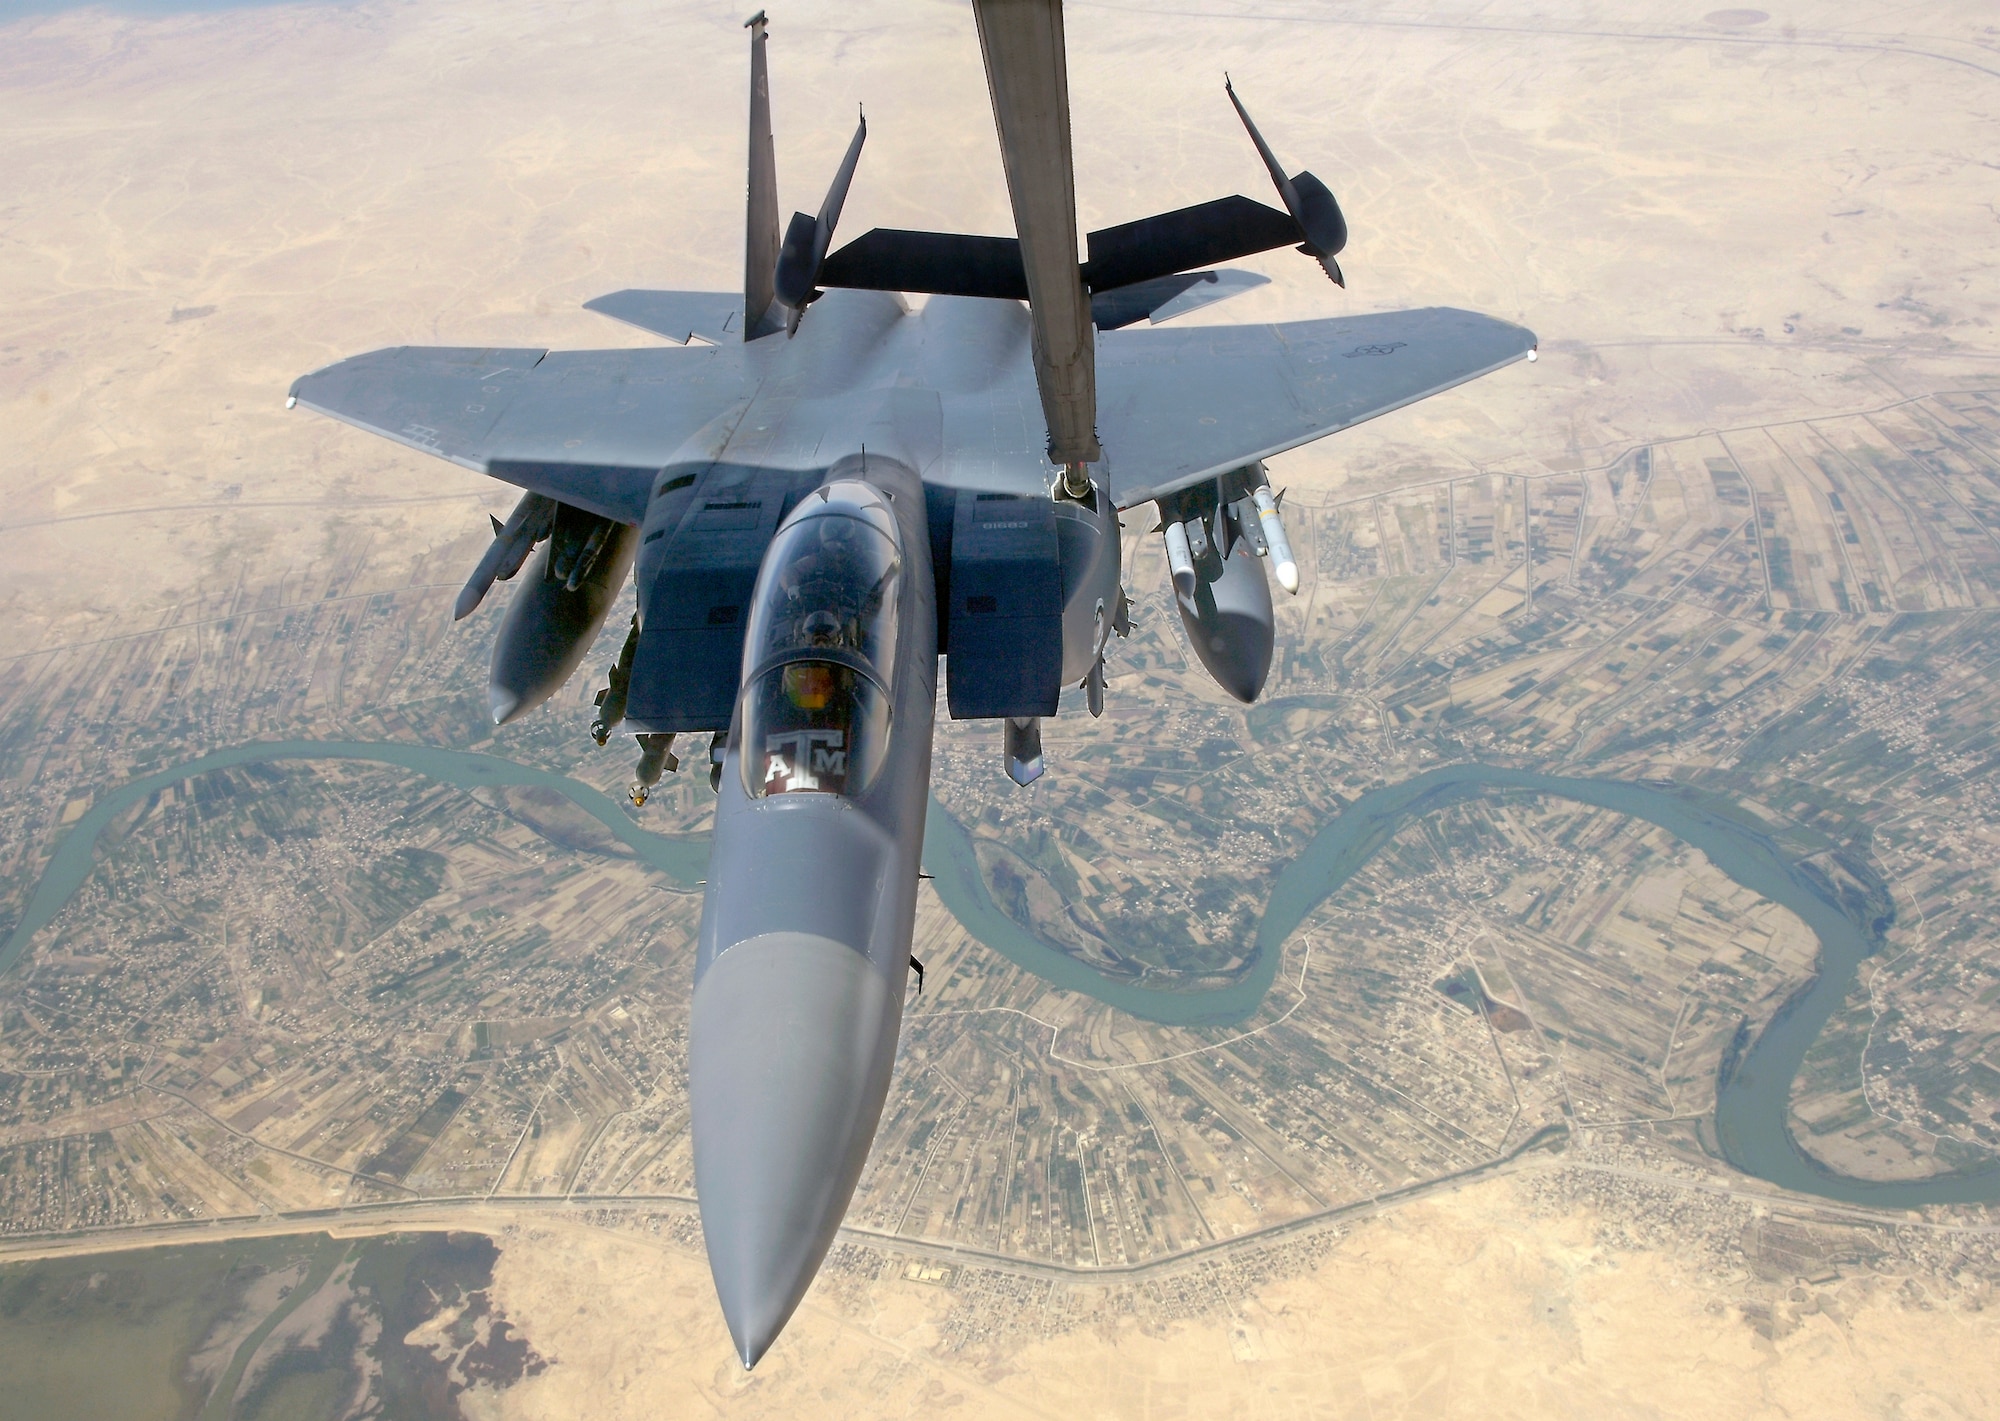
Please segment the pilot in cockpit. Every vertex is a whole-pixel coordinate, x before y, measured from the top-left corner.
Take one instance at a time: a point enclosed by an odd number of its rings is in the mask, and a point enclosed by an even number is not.
[[[767,560],[767,582],[753,626],[750,646],[764,667],[746,687],[744,728],[762,754],[744,757],[745,786],[753,798],[804,792],[856,794],[872,779],[886,741],[889,704],[882,682],[893,663],[895,580],[900,564],[893,544],[877,530],[855,518],[835,514],[809,518],[781,532]]]
[[[817,647],[840,647],[866,655],[870,649],[862,645],[861,624],[878,610],[884,583],[893,575],[894,560],[886,570],[874,568],[864,539],[872,532],[855,520],[839,517],[824,517],[808,521],[801,530],[809,535],[809,544],[782,567],[778,585],[786,600],[786,611],[796,618],[793,645]]]

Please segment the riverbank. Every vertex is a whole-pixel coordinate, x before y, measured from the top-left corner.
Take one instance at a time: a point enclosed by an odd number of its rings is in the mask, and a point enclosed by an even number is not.
[[[1862,923],[1824,874],[1786,857],[1768,835],[1678,790],[1465,763],[1445,766],[1361,796],[1317,832],[1279,874],[1258,926],[1252,965],[1239,981],[1219,990],[1187,994],[1110,980],[1026,931],[994,903],[983,880],[969,831],[933,800],[926,829],[925,860],[940,899],[975,939],[1064,991],[1079,992],[1148,1021],[1174,1026],[1233,1025],[1256,1013],[1275,980],[1285,942],[1315,909],[1340,890],[1411,819],[1471,798],[1492,794],[1551,796],[1646,820],[1700,851],[1733,882],[1797,915],[1819,939],[1818,973],[1734,1059],[1720,1084],[1714,1131],[1724,1159],[1741,1171],[1795,1192],[1870,1207],[1900,1209],[2000,1201],[2000,1166],[1915,1181],[1877,1182],[1836,1175],[1801,1150],[1788,1126],[1792,1086],[1813,1043],[1851,989],[1863,960],[1879,947],[1886,916]],[[602,824],[641,860],[691,892],[706,876],[707,836],[662,834],[643,829],[610,796],[566,776],[479,753],[397,743],[286,741],[238,745],[138,779],[102,797],[59,844],[12,933],[0,945],[0,973],[7,971],[89,877],[99,836],[123,812],[178,781],[216,770],[276,760],[358,760],[393,765],[468,789],[522,785],[556,791]]]

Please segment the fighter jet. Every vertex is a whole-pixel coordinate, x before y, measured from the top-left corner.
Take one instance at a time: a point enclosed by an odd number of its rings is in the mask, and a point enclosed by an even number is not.
[[[708,780],[718,798],[693,987],[689,1056],[694,1161],[705,1241],[721,1308],[745,1368],[755,1366],[797,1308],[835,1236],[872,1142],[893,1072],[907,986],[941,661],[950,716],[999,722],[1002,770],[1021,785],[1043,773],[1040,726],[1070,685],[1100,714],[1108,645],[1129,627],[1118,514],[1151,506],[1192,650],[1233,697],[1255,700],[1271,663],[1274,577],[1288,594],[1299,581],[1265,459],[1534,354],[1532,332],[1479,314],[1440,308],[1256,326],[1161,327],[1265,280],[1219,264],[1292,245],[1339,283],[1347,222],[1323,181],[1282,167],[1230,84],[1225,88],[1280,204],[1230,196],[1089,233],[1079,263],[1061,0],[972,0],[1016,230],[1012,237],[876,229],[835,250],[831,242],[867,136],[861,122],[817,212],[779,223],[764,14],[751,17],[746,261],[742,293],[621,290],[585,304],[675,344],[603,351],[399,347],[353,357],[298,379],[290,401],[524,489],[456,603],[463,618],[498,580],[518,581],[492,656],[488,700],[497,725],[540,706],[577,670],[629,574],[638,608],[590,728],[601,745],[622,724],[639,738],[635,804],[676,764],[674,737],[706,736]]]

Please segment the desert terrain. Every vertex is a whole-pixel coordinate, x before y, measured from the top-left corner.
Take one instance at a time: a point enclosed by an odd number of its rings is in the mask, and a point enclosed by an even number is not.
[[[1366,796],[1462,764],[1661,786],[1722,809],[1879,915],[1879,940],[1778,1106],[1815,1170],[1871,1186],[1950,1184],[2000,1159],[2000,809],[1992,617],[2000,602],[1999,24],[1982,4],[1706,10],[1662,4],[1068,3],[1080,215],[1090,228],[1264,184],[1220,88],[1227,70],[1285,160],[1325,176],[1350,216],[1344,292],[1287,251],[1243,262],[1271,283],[1190,319],[1266,322],[1452,304],[1532,326],[1541,358],[1274,460],[1307,582],[1280,610],[1280,661],[1259,707],[1228,703],[1186,654],[1150,522],[1130,516],[1125,565],[1140,625],[1113,660],[1110,714],[1052,722],[1048,780],[1014,793],[986,726],[941,726],[934,788],[1005,934],[926,892],[917,937],[931,977],[847,1232],[786,1338],[751,1378],[731,1361],[693,1222],[682,1053],[699,872],[673,856],[706,827],[707,788],[684,775],[634,819],[591,818],[573,791],[620,792],[629,756],[581,733],[610,645],[540,714],[496,734],[482,724],[483,664],[501,598],[454,627],[449,602],[513,494],[476,475],[283,406],[292,378],[349,353],[400,343],[590,348],[652,341],[580,306],[622,286],[732,290],[740,282],[744,15],[701,4],[363,4],[0,11],[0,921],[29,924],[0,973],[0,1303],[60,1334],[78,1261],[113,1250],[220,1248],[212,1313],[161,1315],[128,1415],[362,1407],[394,1342],[439,1416],[795,1415],[1980,1417],[1997,1404],[1994,1199],[1876,1204],[1787,1190],[1731,1167],[1713,1124],[1734,1062],[1815,977],[1815,935],[1711,854],[1640,817],[1547,794],[1487,795],[1415,812],[1343,886],[1268,945],[1257,933],[1312,836]],[[863,104],[871,135],[842,223],[1004,233],[1010,223],[969,11],[955,0],[868,0],[771,11],[781,201],[813,208]],[[326,1230],[340,1241],[480,1234],[499,1251],[424,1313],[362,1302],[372,1254],[254,1253]],[[1220,1026],[1145,1014],[1124,988],[1239,991],[1267,968],[1268,991]],[[87,830],[96,854],[71,895],[33,917],[57,847]],[[477,784],[412,747],[526,766],[518,783]],[[278,1317],[285,1271],[313,1282],[304,1326]]]

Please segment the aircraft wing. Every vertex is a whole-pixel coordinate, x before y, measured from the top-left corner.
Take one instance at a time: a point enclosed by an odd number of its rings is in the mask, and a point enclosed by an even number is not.
[[[585,308],[685,345],[694,336],[710,344],[722,344],[742,339],[743,298],[738,294],[671,290],[624,289],[584,302]]]
[[[741,346],[555,352],[536,349],[398,347],[355,356],[299,378],[291,388],[291,400],[349,424],[593,513],[635,525],[643,521],[653,478],[691,439],[721,420],[723,435],[758,383],[741,359]]]
[[[1534,350],[1538,338],[1523,327],[1459,309],[1432,308],[1287,324],[1108,331],[1101,337],[1097,355],[1099,428],[1115,503],[1130,507],[1407,405],[1518,360]]]

